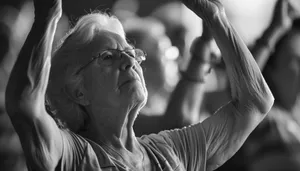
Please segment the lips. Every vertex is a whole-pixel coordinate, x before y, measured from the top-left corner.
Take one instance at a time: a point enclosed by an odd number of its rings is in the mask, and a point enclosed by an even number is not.
[[[130,73],[127,75],[127,79],[126,76],[124,80],[126,81],[122,81],[120,85],[119,83],[119,88],[129,83],[136,81],[140,81],[139,77],[137,73]]]
[[[125,81],[118,87],[121,87],[125,85],[134,81],[139,81],[139,79],[132,79]]]

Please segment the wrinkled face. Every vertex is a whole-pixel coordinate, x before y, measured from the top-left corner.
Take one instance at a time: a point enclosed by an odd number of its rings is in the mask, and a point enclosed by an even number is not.
[[[300,32],[293,29],[286,38],[280,48],[276,52],[276,57],[275,55],[276,60],[274,65],[270,71],[271,81],[274,86],[274,93],[275,99],[279,101],[283,106],[287,108],[291,108],[294,104],[297,97],[300,91]]]
[[[88,100],[91,105],[104,108],[119,108],[123,106],[130,108],[135,105],[139,105],[142,107],[146,101],[147,97],[147,92],[141,67],[140,66],[136,59],[126,53],[116,53],[121,55],[118,57],[113,56],[117,54],[112,54],[106,51],[108,49],[117,49],[117,51],[127,50],[132,48],[120,35],[107,31],[101,31],[94,39],[84,50],[87,58],[87,63],[93,57],[103,53],[109,57],[104,60],[96,59],[83,69],[84,85]],[[112,60],[111,65],[106,65],[106,60]],[[112,55],[112,59],[108,58]]]

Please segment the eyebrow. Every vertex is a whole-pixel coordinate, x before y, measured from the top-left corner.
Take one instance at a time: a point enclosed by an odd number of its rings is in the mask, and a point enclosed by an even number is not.
[[[123,49],[121,49],[115,48],[117,49],[111,48],[107,48],[103,50],[110,50],[123,51],[133,50],[136,49],[134,46],[127,46]]]

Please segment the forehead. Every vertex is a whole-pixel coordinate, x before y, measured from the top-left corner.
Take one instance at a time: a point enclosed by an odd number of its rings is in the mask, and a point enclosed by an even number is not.
[[[124,49],[131,48],[131,47],[125,39],[118,34],[108,31],[102,31],[98,33],[97,33],[93,40],[90,43],[88,48],[90,52],[98,52],[105,49],[118,49],[122,50]]]

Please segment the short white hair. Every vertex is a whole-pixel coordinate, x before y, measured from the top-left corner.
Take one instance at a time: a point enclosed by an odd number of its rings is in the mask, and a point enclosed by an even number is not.
[[[76,24],[61,41],[54,53],[52,60],[52,66],[50,71],[49,82],[47,92],[47,99],[46,103],[52,113],[53,117],[56,117],[62,120],[72,131],[77,132],[81,130],[85,124],[87,115],[78,104],[71,100],[68,93],[83,85],[82,84],[83,76],[75,73],[82,64],[78,56],[78,50],[92,41],[100,31],[109,31],[119,35],[125,39],[125,32],[119,20],[114,16],[99,12],[93,12],[95,13],[88,14],[80,18]]]
[[[77,23],[71,31],[71,34],[77,35],[74,37],[78,38],[79,41],[88,42],[92,41],[92,40],[97,32],[105,30],[115,33],[119,35],[123,38],[125,39],[125,33],[122,25],[118,19],[114,16],[108,15],[109,14],[97,13],[93,13],[86,15],[79,19]]]

